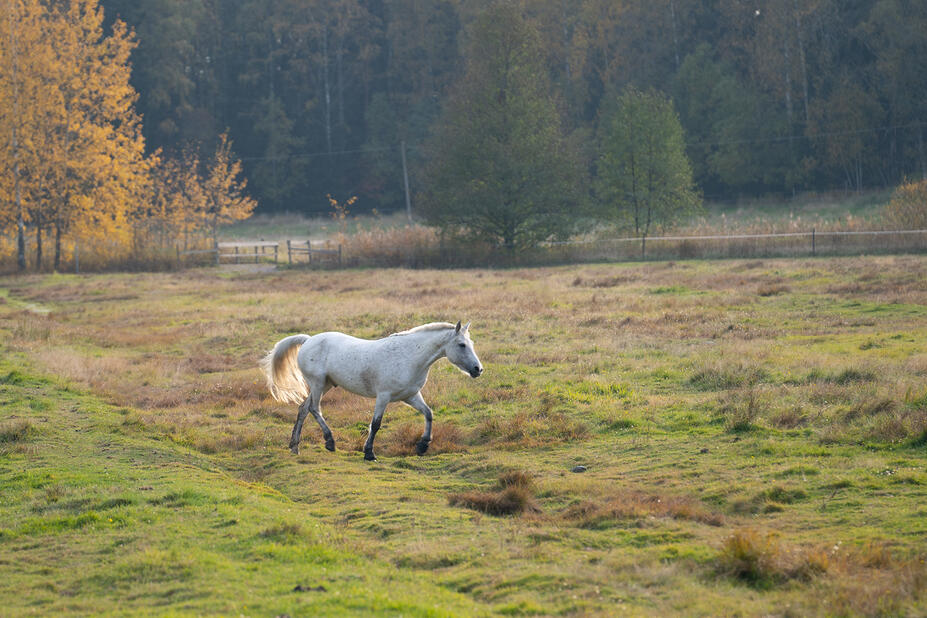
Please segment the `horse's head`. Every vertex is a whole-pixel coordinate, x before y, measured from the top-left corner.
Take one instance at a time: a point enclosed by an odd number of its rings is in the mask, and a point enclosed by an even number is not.
[[[445,346],[445,353],[449,361],[462,371],[474,378],[479,377],[483,371],[483,367],[473,348],[473,343],[469,335],[469,323],[462,327],[458,320],[454,334]]]

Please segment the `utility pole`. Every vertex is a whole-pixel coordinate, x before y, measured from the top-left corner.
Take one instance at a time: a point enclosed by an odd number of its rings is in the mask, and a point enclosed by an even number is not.
[[[409,181],[406,154],[406,144],[404,140],[401,143],[401,153],[403,173],[405,196],[406,210],[409,223],[412,223],[411,201],[410,196]]]

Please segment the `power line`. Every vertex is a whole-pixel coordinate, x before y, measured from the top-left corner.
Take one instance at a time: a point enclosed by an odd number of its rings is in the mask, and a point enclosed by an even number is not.
[[[808,140],[829,137],[854,135],[915,128],[927,126],[925,122],[914,122],[906,124],[837,131],[829,131],[811,134],[803,134],[762,138],[757,138],[716,141],[688,142],[686,147],[705,146],[720,146],[725,145],[775,143],[799,140]],[[394,146],[371,147],[334,151],[321,151],[305,153],[297,153],[272,157],[266,156],[258,156],[242,157],[240,161],[282,161],[291,159],[308,158],[380,152],[399,149],[399,145]],[[421,146],[407,143],[407,150],[420,150]]]
[[[378,152],[397,149],[397,145],[387,147],[374,147],[336,151],[323,151],[308,153],[301,153],[270,157],[265,156],[261,157],[254,156],[250,157],[242,157],[240,161],[277,161],[298,158],[311,158],[321,156],[329,156],[349,154],[356,154],[372,152]]]

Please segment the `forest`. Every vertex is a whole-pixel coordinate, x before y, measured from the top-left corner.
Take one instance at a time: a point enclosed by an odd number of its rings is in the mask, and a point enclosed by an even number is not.
[[[628,86],[659,92],[671,100],[680,119],[696,185],[706,199],[722,201],[760,195],[788,196],[807,191],[855,191],[892,186],[927,174],[927,71],[927,4],[913,0],[709,0],[553,0],[542,2],[512,2],[540,35],[541,51],[564,134],[593,173],[596,159],[596,135],[602,111]],[[228,129],[260,211],[328,212],[327,195],[359,198],[355,210],[392,211],[403,207],[402,143],[406,144],[412,195],[420,191],[428,156],[427,143],[441,117],[449,92],[481,49],[468,46],[474,21],[492,2],[484,0],[102,0],[108,20],[122,19],[136,34],[132,78],[149,150],[181,151],[193,145],[211,151],[219,134]]]
[[[350,204],[352,214],[409,211],[411,219],[441,230],[441,240],[454,237],[512,251],[567,238],[600,222],[643,238],[671,228],[709,202],[901,188],[893,201],[894,215],[881,223],[905,230],[923,225],[922,195],[927,194],[927,73],[927,5],[909,0],[868,0],[847,5],[833,0],[693,1],[677,0],[430,0],[10,0],[0,23],[0,251],[19,265],[60,268],[65,253],[76,263],[81,238],[109,264],[130,256],[150,265],[204,246],[217,247],[217,228],[256,212],[328,217],[334,204]]]

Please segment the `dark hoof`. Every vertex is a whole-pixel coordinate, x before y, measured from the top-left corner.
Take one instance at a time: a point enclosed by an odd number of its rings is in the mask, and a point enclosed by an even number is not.
[[[364,455],[364,459],[367,461],[377,461],[377,459],[374,455],[373,451],[365,451]]]
[[[325,443],[325,448],[329,451],[334,452],[335,450],[335,444],[333,439],[327,439]]]
[[[299,447],[298,443],[294,443],[296,444],[290,444],[289,447],[292,453],[298,455],[299,453]]]
[[[430,440],[427,441],[423,440],[419,440],[416,445],[416,451],[419,456],[424,455],[427,451],[430,445]]]

